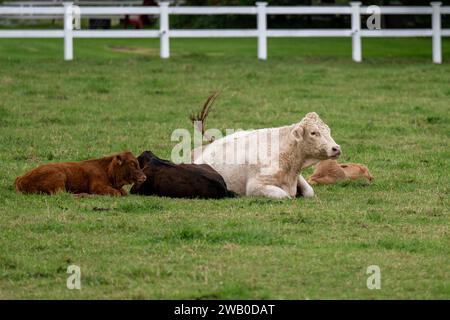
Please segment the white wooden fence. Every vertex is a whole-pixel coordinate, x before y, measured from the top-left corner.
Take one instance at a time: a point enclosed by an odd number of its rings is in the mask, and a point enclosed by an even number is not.
[[[257,37],[258,41],[257,57],[263,60],[267,59],[267,37],[352,37],[352,59],[357,62],[362,62],[362,54],[361,37],[432,37],[432,58],[434,63],[442,63],[442,57],[441,40],[443,36],[450,36],[450,29],[441,29],[441,15],[450,13],[450,6],[441,7],[441,2],[431,2],[429,7],[423,6],[380,6],[380,15],[432,15],[432,29],[387,29],[377,30],[361,29],[361,15],[370,14],[368,7],[362,6],[360,2],[351,2],[349,6],[269,6],[264,2],[257,2],[255,6],[189,7],[170,7],[168,2],[160,2],[158,7],[75,7],[72,2],[65,2],[63,7],[16,7],[0,6],[0,15],[18,15],[22,14],[45,15],[61,15],[64,19],[64,30],[0,30],[0,38],[64,38],[64,60],[73,60],[73,38],[160,38],[160,58],[170,58],[169,38],[234,37]],[[224,14],[257,15],[257,29],[184,30],[169,30],[169,15],[222,15]],[[159,15],[159,30],[73,30],[74,13],[80,13],[82,17],[86,17],[98,15]],[[267,15],[337,15],[351,15],[351,29],[267,29]]]

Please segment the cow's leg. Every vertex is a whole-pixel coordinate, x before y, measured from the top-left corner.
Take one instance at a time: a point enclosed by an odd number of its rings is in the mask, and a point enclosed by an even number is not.
[[[301,196],[306,197],[314,197],[314,190],[302,176],[303,175],[299,175],[298,177],[297,186],[297,197]]]
[[[98,183],[93,183],[95,184],[91,184],[90,189],[91,190],[89,190],[91,194],[105,195],[118,196],[122,196],[122,194],[119,190],[109,186]]]
[[[320,177],[311,179],[309,182],[312,184],[331,184],[336,183],[338,179],[334,178],[336,177],[324,176],[326,177]]]
[[[256,181],[252,181],[247,184],[246,193],[247,196],[262,196],[271,198],[282,199],[287,199],[291,198],[284,190],[274,185],[265,185],[261,184]]]

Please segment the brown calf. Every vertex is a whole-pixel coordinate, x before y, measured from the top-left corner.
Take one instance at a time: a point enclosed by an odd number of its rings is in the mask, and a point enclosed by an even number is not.
[[[137,182],[142,184],[146,178],[145,174],[140,170],[138,161],[131,152],[123,152],[112,156],[78,162],[74,162],[54,163],[43,165],[19,177],[15,181],[15,187],[18,192],[29,193],[39,193],[52,194],[63,191],[79,194],[85,194],[112,195],[117,196],[126,195],[126,191],[121,188],[125,185]]]
[[[319,162],[315,167],[313,174],[307,179],[310,184],[332,184],[344,180],[352,180],[357,179],[363,177],[372,182],[373,178],[367,167],[361,164],[352,163],[340,164],[334,160],[325,160]]]

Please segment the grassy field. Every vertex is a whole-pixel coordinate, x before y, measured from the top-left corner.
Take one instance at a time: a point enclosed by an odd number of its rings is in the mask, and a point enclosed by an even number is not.
[[[96,298],[154,298],[213,299],[217,298],[372,299],[450,298],[450,237],[449,233],[450,153],[450,40],[444,40],[444,65],[431,64],[431,39],[363,40],[363,64],[352,64],[350,39],[278,39],[269,41],[269,61],[256,60],[256,41],[244,39],[172,40],[172,59],[160,61],[158,42],[153,40],[75,40],[75,61],[63,62],[62,40],[15,40],[1,39],[0,48],[0,298],[48,298],[65,299]],[[370,186],[360,181],[316,188],[316,198],[281,201],[258,198],[215,200],[174,200],[165,198],[130,196],[122,198],[100,197],[76,199],[69,194],[50,196],[17,194],[12,187],[15,177],[42,163],[85,159],[130,150],[136,154],[149,149],[167,158],[175,142],[169,140],[175,128],[191,128],[187,114],[199,108],[212,90],[223,91],[207,123],[209,128],[260,128],[295,123],[308,111],[317,111],[332,129],[332,135],[344,152],[342,160],[367,164],[376,178]],[[67,267],[72,263],[81,267],[82,290],[66,289]],[[366,267],[377,264],[381,269],[381,290],[369,290],[366,286]]]

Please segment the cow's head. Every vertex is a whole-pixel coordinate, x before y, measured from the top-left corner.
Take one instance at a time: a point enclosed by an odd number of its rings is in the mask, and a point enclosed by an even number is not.
[[[154,170],[163,165],[171,164],[169,161],[163,160],[159,158],[154,154],[150,151],[145,151],[140,155],[139,155],[137,159],[139,166],[143,172],[146,177],[143,181],[137,181],[132,187],[130,191],[131,194],[143,194],[141,192],[146,185],[151,185],[154,177]],[[145,189],[144,192],[145,195]]]
[[[353,164],[340,164],[340,166],[345,172],[347,176],[353,179],[355,179],[360,177],[364,177],[371,182],[374,178],[366,166],[361,164],[351,163]]]
[[[306,115],[291,131],[291,135],[295,141],[300,144],[303,156],[308,159],[322,160],[329,159],[336,159],[340,156],[341,152],[340,146],[335,142],[331,136],[329,127],[322,121],[317,113],[311,112]]]
[[[159,160],[159,158],[154,155],[151,151],[145,151],[139,155],[137,159],[139,163],[140,168],[144,170],[144,168],[151,165],[153,161]]]
[[[140,169],[139,164],[137,160],[131,152],[123,152],[114,156],[109,167],[109,173],[114,185],[120,187],[124,185],[135,183],[143,183],[146,179],[144,172]]]

